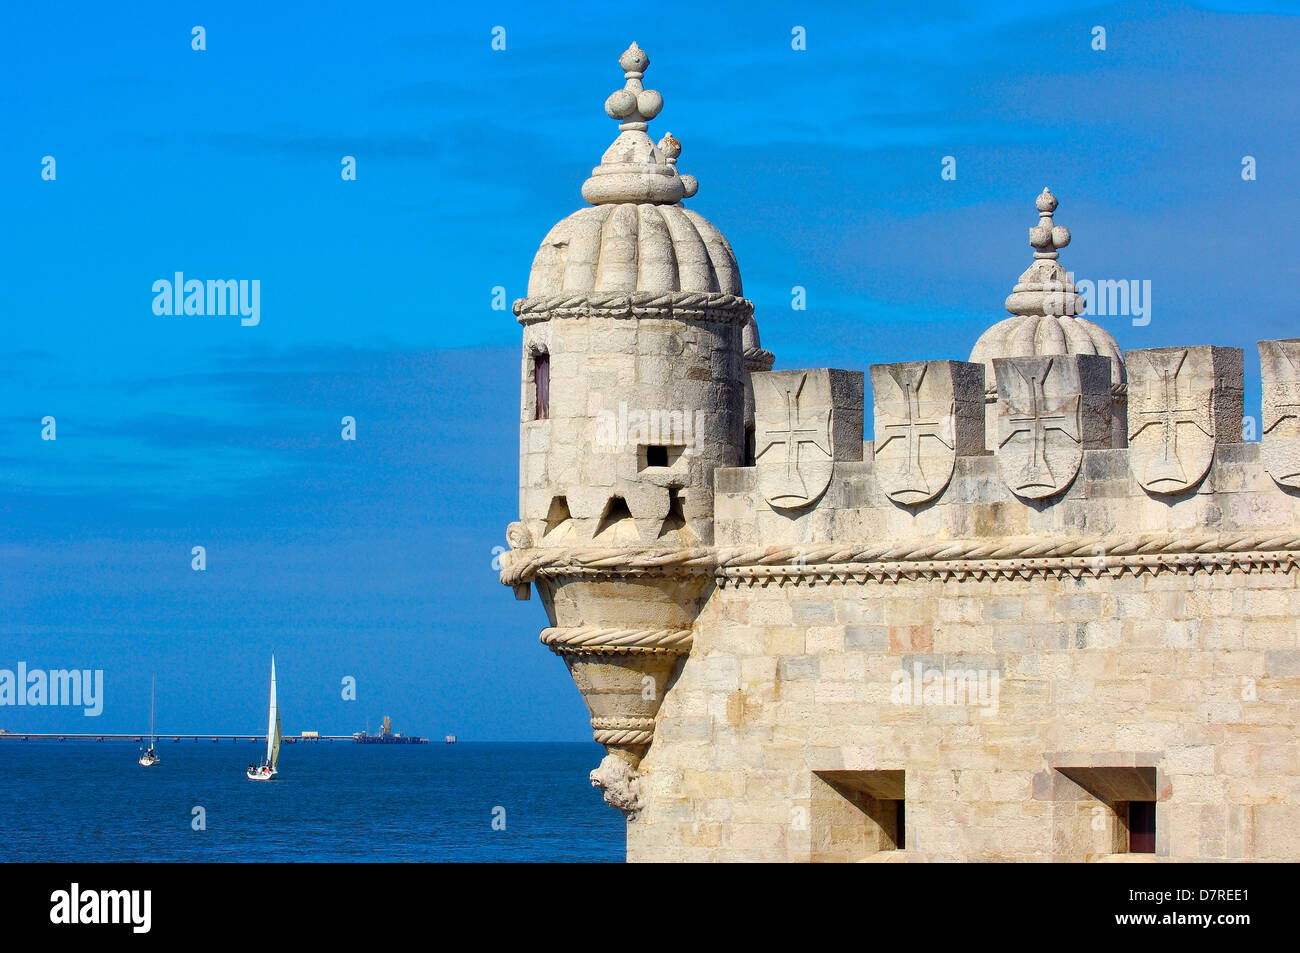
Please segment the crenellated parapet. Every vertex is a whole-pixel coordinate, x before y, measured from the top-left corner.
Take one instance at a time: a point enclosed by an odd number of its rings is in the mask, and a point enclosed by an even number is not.
[[[1078,354],[994,359],[998,386],[996,436],[985,435],[981,367],[945,360],[872,366],[874,440],[864,443],[860,461],[844,453],[830,465],[818,442],[828,413],[853,419],[857,408],[838,408],[814,390],[767,386],[763,373],[755,376],[758,420],[799,421],[807,432],[806,451],[775,476],[758,467],[719,470],[716,479],[716,546],[719,580],[777,582],[859,579],[881,581],[923,575],[985,578],[1203,571],[1286,570],[1300,557],[1300,359],[1300,340],[1260,342],[1265,409],[1260,443],[1242,443],[1243,369],[1240,349],[1204,346],[1129,351],[1124,362],[1131,397],[1128,445],[1113,446],[1110,363],[1105,357]],[[784,496],[773,506],[774,476],[784,485],[807,485],[819,491],[803,501]],[[769,375],[781,381],[843,377],[851,372],[814,370]]]

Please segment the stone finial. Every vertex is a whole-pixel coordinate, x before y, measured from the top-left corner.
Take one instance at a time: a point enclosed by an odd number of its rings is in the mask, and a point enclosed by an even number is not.
[[[1030,244],[1035,250],[1033,263],[1021,276],[1011,295],[1006,300],[1006,307],[1013,316],[1052,316],[1063,317],[1081,314],[1087,305],[1079,296],[1068,274],[1058,262],[1059,250],[1070,243],[1070,233],[1065,227],[1054,224],[1053,215],[1058,205],[1057,199],[1046,187],[1037,198],[1035,204],[1040,216],[1039,224],[1030,229]]]
[[[1069,245],[1071,235],[1064,226],[1053,225],[1053,214],[1059,203],[1047,187],[1036,199],[1036,207],[1040,214],[1040,224],[1030,229],[1030,243],[1035,249],[1035,259],[1057,259],[1059,250]]]
[[[647,135],[648,122],[662,111],[663,97],[658,91],[643,88],[642,79],[650,62],[647,54],[634,42],[620,57],[619,64],[625,75],[625,85],[607,98],[604,108],[608,116],[619,121],[619,134],[582,188],[583,197],[593,205],[624,203],[675,204],[697,192],[698,184],[693,176],[677,174],[676,163],[682,144],[668,132],[656,146]]]
[[[664,105],[662,95],[656,91],[644,89],[641,81],[650,61],[648,56],[634,41],[620,58],[619,63],[625,74],[625,86],[608,97],[605,104],[605,111],[612,118],[620,120],[620,130],[637,129],[644,132],[647,122],[658,114]]]

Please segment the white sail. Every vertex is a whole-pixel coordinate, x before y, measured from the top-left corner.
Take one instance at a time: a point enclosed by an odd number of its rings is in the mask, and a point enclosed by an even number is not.
[[[270,764],[272,769],[276,768],[281,744],[281,725],[278,707],[275,712],[274,733],[274,739],[270,755]]]
[[[267,742],[267,764],[274,768],[277,762],[281,739],[281,733],[280,720],[277,700],[274,656],[272,656]]]

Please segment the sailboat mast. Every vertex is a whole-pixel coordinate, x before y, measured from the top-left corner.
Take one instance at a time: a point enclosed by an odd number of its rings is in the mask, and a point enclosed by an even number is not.
[[[156,743],[155,734],[155,698],[156,674],[151,677],[151,715],[150,728],[151,750]]]

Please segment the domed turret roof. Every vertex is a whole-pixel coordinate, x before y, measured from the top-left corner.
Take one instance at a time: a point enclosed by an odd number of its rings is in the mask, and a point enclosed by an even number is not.
[[[1059,250],[1070,243],[1070,233],[1066,228],[1053,224],[1053,214],[1059,203],[1047,188],[1035,200],[1040,216],[1039,225],[1030,229],[1030,241],[1035,250],[1035,261],[1021,276],[1005,304],[1012,316],[993,325],[982,334],[972,350],[969,361],[985,364],[986,391],[997,390],[992,362],[996,358],[1060,354],[1098,354],[1110,358],[1112,365],[1112,387],[1121,391],[1127,379],[1122,350],[1108,331],[1080,315],[1086,306],[1066,272],[1058,262]]]
[[[732,248],[720,232],[702,216],[677,204],[601,204],[577,211],[554,226],[542,242],[532,264],[527,291],[528,297],[587,292],[660,292],[683,291],[743,294],[739,269]]]
[[[648,122],[662,110],[663,98],[657,91],[644,89],[641,80],[650,60],[634,42],[618,61],[625,73],[625,86],[609,96],[604,106],[609,117],[620,121],[619,134],[583,186],[582,195],[593,207],[581,209],[555,225],[541,244],[532,264],[527,297],[604,292],[695,292],[743,295],[739,269],[728,241],[705,218],[681,205],[681,201],[694,195],[699,187],[694,177],[677,173],[676,165],[682,144],[668,132],[656,145],[647,134]]]

